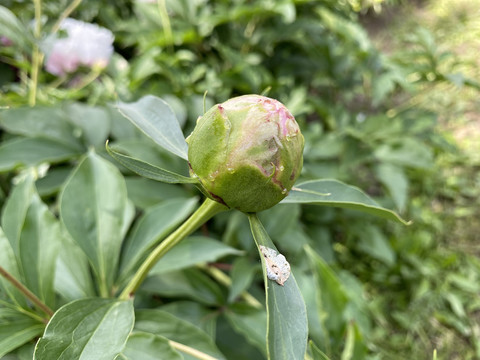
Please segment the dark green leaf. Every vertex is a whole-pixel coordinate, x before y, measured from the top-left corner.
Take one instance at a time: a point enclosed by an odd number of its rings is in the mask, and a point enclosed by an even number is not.
[[[93,298],[74,301],[60,308],[54,315],[47,326],[44,334],[36,346],[34,360],[112,360],[121,352],[133,327],[134,322],[133,301],[121,301],[113,299],[103,299]]]
[[[60,107],[49,107],[38,106],[34,107],[25,107],[15,108],[2,112],[0,118],[0,126],[11,133],[21,135],[32,138],[36,138],[47,139],[63,145],[77,151],[82,151],[83,147],[79,138],[76,134],[75,127],[68,119],[67,116]]]
[[[376,173],[378,178],[387,189],[391,196],[397,208],[400,212],[404,211],[407,201],[408,193],[408,187],[409,185],[408,180],[402,167],[387,163],[380,163],[376,168]]]
[[[166,312],[159,310],[140,310],[136,312],[135,329],[141,331],[152,333],[191,347],[214,357],[220,360],[225,358],[217,348],[214,341],[204,332],[189,322],[182,320]],[[186,354],[182,354],[186,360],[195,360],[195,358]]]
[[[362,360],[366,358],[367,349],[362,336],[357,326],[354,322],[350,322],[347,326],[345,345],[341,356],[341,360]]]
[[[425,144],[417,139],[406,137],[393,144],[384,144],[377,148],[374,153],[375,157],[383,162],[389,162],[397,165],[411,167],[421,169],[428,169],[432,167],[433,163],[433,154],[431,149]]]
[[[337,339],[343,332],[346,324],[345,315],[345,310],[349,301],[348,296],[344,289],[343,285],[335,274],[320,256],[313,251],[310,247],[306,247],[306,251],[312,267],[317,282],[316,287],[318,293],[317,297],[320,301],[320,305],[323,316],[323,321],[326,329],[330,331],[330,335]]]
[[[373,257],[385,263],[386,265],[391,266],[395,263],[396,257],[395,252],[389,242],[388,238],[382,233],[378,227],[371,225],[364,225],[362,224],[361,228],[361,232],[358,232],[359,236],[359,241],[358,245],[361,250]],[[355,227],[359,229],[360,227]]]
[[[45,176],[37,180],[36,183],[37,191],[41,197],[50,196],[58,193],[70,174],[73,168],[67,167],[53,167],[55,168],[50,168]]]
[[[115,166],[91,152],[79,164],[66,184],[60,198],[60,212],[62,220],[71,236],[87,256],[94,269],[102,295],[106,296],[109,292],[113,283],[118,262],[123,237],[125,217],[125,210],[128,206],[125,181]]]
[[[310,340],[309,346],[310,344],[310,349],[312,354],[313,360],[332,360],[324,353],[311,341]]]
[[[122,114],[126,117],[148,136],[154,140],[157,144],[176,155],[187,160],[187,146],[182,131],[173,111],[167,103],[158,97],[148,95],[133,103],[119,103],[118,108]]]
[[[288,279],[282,286],[267,278],[265,259],[260,250],[260,246],[264,246],[276,250],[274,245],[255,214],[249,216],[251,230],[257,246],[262,263],[266,293],[267,315],[267,351],[269,359],[279,360],[283,359],[287,360],[304,359],[306,349],[308,332],[307,325],[307,317],[305,303],[292,273]]]
[[[256,310],[247,312],[243,312],[235,311],[235,309],[228,309],[230,310],[225,312],[225,316],[232,327],[237,332],[241,334],[246,338],[248,342],[255,346],[259,351],[265,354],[267,350],[266,337],[265,335],[267,331],[266,325],[267,323],[267,315],[264,310],[260,311]]]
[[[49,306],[53,305],[55,297],[53,286],[56,260],[61,238],[58,221],[41,200],[36,191],[32,176],[27,175],[15,188],[8,200],[3,213],[2,224],[20,266],[24,284],[44,302]]]
[[[358,188],[348,185],[336,180],[314,180],[301,183],[293,187],[289,194],[281,203],[294,203],[311,204],[344,208],[359,210],[371,214],[399,222],[403,224],[409,224],[396,213],[379,205],[372,199]]]
[[[241,255],[243,252],[234,248],[224,244],[220,241],[205,237],[197,236],[193,236],[185,239],[169,251],[153,268],[149,274],[160,274],[175,270],[179,270],[193,266],[193,265],[215,261],[220,258],[229,255]]]
[[[181,271],[173,271],[168,273],[149,276],[142,285],[141,290],[167,297],[186,297],[208,305],[222,305],[225,301],[223,292],[217,283],[198,269],[188,269]]]
[[[122,252],[119,280],[121,282],[125,280],[150,250],[176,228],[194,209],[197,203],[197,198],[191,199],[171,199],[149,208],[136,224],[130,235],[125,242]],[[175,251],[176,247],[166,254],[169,256],[170,252]]]
[[[0,6],[0,34],[6,37],[13,42],[13,46],[19,47],[24,51],[28,52],[30,47],[33,43],[33,38],[28,30],[17,18],[13,13],[4,6]]]
[[[29,341],[38,336],[41,335],[45,327],[45,325],[22,314],[18,313],[14,316],[11,316],[7,319],[0,317],[1,322],[0,327],[0,358]]]
[[[143,332],[134,332],[129,337],[125,348],[117,359],[122,360],[182,360],[183,358],[179,353],[170,346],[168,339],[159,335]]]
[[[230,289],[228,300],[229,302],[233,302],[242,292],[248,289],[252,282],[255,274],[259,270],[258,266],[253,265],[249,259],[245,257],[242,257],[235,260],[231,272],[231,277],[232,283]]]
[[[57,267],[55,275],[55,290],[68,302],[83,298],[92,297],[96,295],[89,265],[88,259],[85,254],[73,240],[66,234],[65,234],[56,265]]]
[[[125,177],[129,199],[139,208],[148,208],[168,199],[179,198],[190,198],[191,194],[188,190],[180,186],[172,186],[166,183],[162,183],[141,177],[135,176]]]
[[[19,280],[21,279],[19,268],[13,251],[9,242],[4,234],[2,229],[0,227],[0,263],[3,268],[10,274],[14,277]],[[0,290],[6,294],[12,302],[20,307],[27,308],[27,303],[23,294],[15,287],[8,281],[4,279],[4,277],[0,276]]]
[[[106,146],[107,152],[116,160],[125,167],[141,176],[154,180],[167,183],[198,183],[198,179],[184,176],[155,166],[143,161],[123,154],[111,148],[107,142]]]
[[[48,139],[32,138],[19,138],[6,141],[0,146],[0,172],[10,171],[20,167],[36,166],[42,163],[58,163],[78,156],[79,152],[70,147]]]
[[[65,105],[65,110],[69,117],[69,120],[82,132],[83,142],[88,145],[92,145],[96,147],[101,147],[105,142],[110,131],[110,117],[108,111],[104,108],[92,106],[80,103],[73,103]]]

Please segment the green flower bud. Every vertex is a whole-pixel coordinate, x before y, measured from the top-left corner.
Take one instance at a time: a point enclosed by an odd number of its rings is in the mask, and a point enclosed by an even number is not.
[[[258,95],[246,95],[231,99],[221,104],[217,104],[198,119],[195,129],[187,139],[189,145],[188,154],[191,175],[198,178],[206,194],[213,199],[229,207],[245,212],[257,212],[270,208],[285,198],[301,172],[303,161],[304,138],[295,119],[285,106],[276,100]]]

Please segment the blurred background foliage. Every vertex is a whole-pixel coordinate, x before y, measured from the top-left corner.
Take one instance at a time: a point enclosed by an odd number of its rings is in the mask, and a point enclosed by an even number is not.
[[[260,215],[273,240],[290,261],[306,301],[314,359],[316,347],[333,359],[431,359],[436,349],[438,359],[472,359],[480,357],[480,248],[479,241],[480,150],[479,79],[480,3],[472,1],[290,0],[229,0],[105,1],[83,0],[71,17],[100,24],[115,34],[115,54],[106,70],[80,87],[73,77],[89,77],[86,68],[60,82],[52,75],[40,70],[36,108],[26,107],[32,66],[29,52],[16,46],[0,46],[1,126],[0,165],[0,202],[4,202],[12,188],[12,180],[26,166],[37,166],[40,176],[36,186],[44,201],[56,212],[58,192],[77,160],[91,146],[102,155],[105,140],[110,137],[121,150],[184,174],[188,170],[130,126],[114,109],[115,100],[133,101],[148,93],[162,97],[172,106],[187,135],[203,111],[205,90],[207,107],[239,94],[264,93],[283,102],[298,119],[306,139],[303,179],[335,178],[360,187],[386,207],[392,208],[414,223],[409,228],[350,211],[318,207],[281,205]],[[249,332],[247,323],[262,322],[240,303],[232,305],[224,317],[219,303],[202,301],[202,294],[220,291],[202,269],[194,269],[188,276],[201,276],[206,288],[178,291],[165,285],[164,290],[144,299],[147,306],[158,305],[193,323],[206,314],[216,314],[201,326],[210,334],[217,333],[217,346],[231,359],[262,359],[261,342]],[[238,287],[256,294],[261,290],[260,271],[250,270],[256,261],[246,218],[239,214],[217,217],[202,232],[246,252],[246,257],[224,259],[220,267],[227,270]],[[137,177],[122,168],[127,182],[129,197],[140,212],[171,198],[193,196],[193,188],[161,184]],[[23,27],[29,28],[35,12],[29,2],[6,0],[1,4],[15,14]],[[69,1],[43,1],[43,28],[46,35]]]

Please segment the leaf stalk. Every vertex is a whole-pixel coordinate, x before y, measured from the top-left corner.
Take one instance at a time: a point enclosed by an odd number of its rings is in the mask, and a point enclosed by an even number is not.
[[[124,300],[128,299],[133,296],[133,295],[140,286],[146,277],[148,273],[158,260],[163,257],[166,253],[183,239],[197,229],[216,214],[228,210],[225,206],[217,202],[207,198],[201,206],[178,228],[156,247],[153,251],[145,260],[141,265],[130,281],[123,290],[119,296],[119,299]]]

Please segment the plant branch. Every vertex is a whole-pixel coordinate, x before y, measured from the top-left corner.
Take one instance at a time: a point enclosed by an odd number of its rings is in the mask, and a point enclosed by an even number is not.
[[[67,18],[80,4],[83,0],[73,0],[70,4],[62,13],[54,25],[52,29],[52,34],[56,33],[59,29],[63,20]]]
[[[231,286],[232,282],[231,278],[223,272],[215,267],[207,266],[199,266],[206,271],[214,278],[219,282],[226,286]],[[253,307],[259,309],[263,307],[261,303],[254,297],[246,291],[241,292],[241,296],[245,301],[247,303]]]
[[[166,6],[165,0],[157,0],[157,2],[164,32],[166,44],[169,47],[173,46],[174,41],[173,40],[173,36],[169,17],[168,12]]]
[[[0,275],[4,277],[8,281],[16,288],[22,293],[37,307],[50,317],[55,313],[45,304],[32,292],[0,265]]]
[[[34,34],[36,41],[33,50],[32,58],[31,77],[29,85],[30,89],[29,96],[29,105],[34,106],[36,102],[38,82],[38,75],[40,66],[43,60],[43,55],[40,51],[38,44],[38,42],[41,36],[41,15],[42,17],[41,4],[42,6],[41,0],[33,0],[34,4],[35,13],[35,17]]]
[[[119,299],[125,300],[131,297],[139,287],[151,269],[159,259],[165,255],[169,250],[180,242],[184,238],[190,234],[216,214],[223,211],[227,210],[227,207],[219,203],[207,198],[201,206],[178,228],[159,244],[145,260],[119,296]]]
[[[217,359],[209,355],[198,350],[183,344],[170,340],[169,339],[169,344],[174,348],[185,353],[190,355],[198,359],[203,360],[217,360]]]

